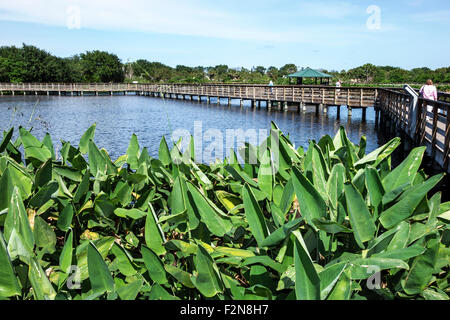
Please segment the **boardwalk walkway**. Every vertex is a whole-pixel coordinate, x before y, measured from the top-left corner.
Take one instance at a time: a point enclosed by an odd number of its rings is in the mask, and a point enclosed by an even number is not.
[[[384,122],[384,117],[388,117],[394,121],[396,129],[404,131],[417,145],[426,145],[432,158],[446,170],[449,171],[450,143],[450,94],[439,93],[439,101],[432,101],[419,98],[416,106],[413,102],[413,97],[401,89],[392,89],[368,87],[344,87],[338,88],[330,86],[277,86],[238,84],[146,84],[124,83],[75,83],[71,84],[55,83],[0,83],[0,94],[26,94],[86,95],[113,94],[134,92],[139,95],[168,98],[205,100],[209,104],[213,98],[218,103],[225,98],[230,105],[232,99],[238,99],[242,107],[244,100],[250,100],[252,107],[259,106],[264,103],[268,110],[273,108],[286,111],[293,105],[297,107],[299,111],[305,111],[307,105],[316,107],[316,113],[321,109],[325,114],[329,107],[336,107],[339,116],[341,106],[346,106],[350,117],[354,108],[362,108],[363,121],[365,120],[367,107],[374,107],[376,111],[376,122]]]

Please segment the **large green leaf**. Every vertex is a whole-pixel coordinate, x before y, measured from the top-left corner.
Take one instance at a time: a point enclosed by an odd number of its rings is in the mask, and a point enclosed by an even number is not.
[[[278,244],[287,238],[293,230],[296,230],[300,225],[303,220],[303,218],[299,218],[284,224],[284,225],[273,232],[266,238],[261,242],[261,246],[264,247],[269,247],[274,246]]]
[[[135,170],[139,169],[139,165],[138,161],[140,156],[140,148],[137,137],[135,134],[133,134],[128,147],[127,152],[127,157],[128,155],[127,161],[130,166],[130,169]]]
[[[269,200],[273,199],[272,198],[273,182],[273,175],[272,164],[270,154],[270,152],[267,148],[263,154],[261,158],[261,164],[259,168],[258,175],[258,185],[260,189],[264,192]]]
[[[243,200],[245,211],[245,215],[247,219],[251,233],[255,238],[257,242],[259,247],[263,247],[263,241],[268,237],[268,231],[264,216],[258,203],[255,198],[254,194],[248,185],[245,185],[243,189]]]
[[[324,200],[327,196],[327,181],[329,177],[329,171],[321,150],[316,144],[313,145],[311,162],[312,168],[312,173],[314,186],[319,192]]]
[[[197,228],[199,224],[199,219],[196,213],[196,207],[193,208],[189,201],[189,196],[187,192],[188,187],[187,186],[185,178],[179,175],[174,181],[173,188],[169,200],[169,205],[172,211],[172,214],[175,215],[180,214],[186,212],[187,214],[190,229],[193,230]]]
[[[154,284],[151,288],[151,290],[149,294],[149,300],[180,300],[180,298],[174,296],[168,293],[163,287],[158,284]]]
[[[316,225],[318,229],[322,230],[330,234],[346,233],[350,233],[354,232],[350,229],[336,222],[328,220],[322,218],[320,219],[313,219],[314,224]]]
[[[414,186],[409,189],[401,196],[396,204],[392,206],[386,210],[381,214],[379,219],[381,223],[385,228],[389,229],[393,227],[402,221],[410,217],[413,213],[422,200],[426,195],[442,178],[444,174],[440,174],[434,176],[426,181],[420,184]]]
[[[336,221],[337,219],[338,202],[340,197],[344,190],[343,186],[345,182],[346,178],[345,173],[345,167],[341,163],[337,163],[332,169],[329,178],[327,182],[327,194],[329,201],[330,199],[331,219],[332,221]]]
[[[9,168],[7,167],[0,178],[0,211],[7,209],[10,203],[14,188],[14,182],[10,174],[9,173]]]
[[[388,191],[393,190],[402,185],[406,183],[412,183],[419,168],[422,161],[423,156],[426,150],[426,147],[419,147],[412,150],[406,159],[398,166],[393,170],[382,180],[385,190]]]
[[[33,251],[35,243],[34,237],[29,223],[27,214],[21,197],[17,187],[15,187],[13,192],[8,210],[8,213],[5,222],[4,230],[5,240],[9,242],[13,230],[16,230],[17,235],[19,236],[26,250],[31,253]]]
[[[191,278],[192,275],[185,271],[181,269],[171,265],[164,265],[164,269],[173,277],[179,282],[183,285],[188,288],[195,288],[194,284],[192,283]]]
[[[240,210],[236,208],[236,207],[243,204],[241,198],[235,195],[222,190],[218,190],[215,192],[217,198],[224,207],[229,213],[236,213]]]
[[[387,157],[399,146],[401,142],[401,138],[395,137],[397,138],[394,138],[384,145],[378,148],[369,154],[365,156],[359,160],[354,164],[357,169],[358,167],[358,169],[364,165],[371,164],[375,167],[377,167],[379,163],[385,159]]]
[[[14,128],[10,128],[8,131],[3,133],[3,138],[0,144],[0,153],[1,153],[5,150],[9,143],[11,139],[13,134]]]
[[[406,261],[411,258],[418,256],[425,252],[427,250],[423,247],[418,245],[414,245],[406,248],[404,248],[393,250],[387,250],[383,252],[372,255],[371,257],[383,258],[398,259]]]
[[[397,225],[398,230],[392,238],[386,250],[388,251],[392,251],[401,249],[406,247],[408,243],[410,231],[411,227],[409,223],[405,222],[401,222],[401,223]]]
[[[115,215],[122,218],[130,218],[136,220],[144,217],[148,214],[138,209],[131,209],[117,208],[114,212]]]
[[[87,250],[87,256],[88,266],[89,278],[93,292],[95,293],[114,292],[114,281],[112,276],[102,256],[92,242],[89,242]]]
[[[0,296],[4,297],[8,297],[18,295],[21,293],[21,288],[18,281],[10,258],[7,249],[5,241],[3,235],[0,230]]]
[[[319,219],[326,216],[326,204],[322,197],[307,178],[296,168],[294,167],[292,171],[292,180],[297,198],[299,202],[300,210],[301,214],[305,219],[308,224],[315,227],[312,219]]]
[[[40,166],[36,172],[35,179],[35,185],[39,187],[43,187],[52,180],[52,160],[50,159],[44,163]]]
[[[51,155],[51,159],[55,160],[55,153],[52,140],[50,134],[48,133],[46,133],[42,141],[43,145],[50,151]]]
[[[229,232],[233,226],[230,220],[219,214],[216,209],[212,207],[203,194],[192,184],[188,181],[187,185],[189,201],[192,208],[196,214],[200,217],[202,222],[205,223],[211,233],[220,237]]]
[[[59,187],[59,183],[55,181],[51,181],[46,185],[39,190],[30,200],[29,203],[32,207],[39,208],[52,198],[54,194],[58,191]]]
[[[22,142],[25,152],[25,158],[33,160],[37,160],[39,162],[43,163],[52,158],[52,154],[44,144],[34,137],[30,132],[23,128],[20,128],[19,130],[21,142]]]
[[[147,212],[147,216],[145,224],[145,241],[147,246],[159,255],[165,254],[166,251],[163,245],[165,241],[163,233],[158,224],[157,218],[152,205],[149,205],[149,208]]]
[[[147,270],[151,279],[157,283],[161,285],[167,283],[166,271],[163,264],[157,255],[149,248],[145,246],[142,246],[141,249],[142,256]]]
[[[89,190],[90,178],[90,173],[88,169],[82,179],[81,183],[79,184],[77,189],[75,193],[74,192],[73,201],[74,203],[78,203],[82,198],[88,191]]]
[[[198,247],[197,253],[194,258],[195,266],[198,274],[191,277],[191,280],[197,289],[206,297],[213,297],[219,293],[223,292],[224,288],[223,282],[215,265],[212,259],[204,247],[200,245]]]
[[[72,229],[69,229],[66,234],[64,245],[61,253],[59,259],[59,265],[62,271],[66,273],[68,273],[72,264],[73,244],[73,233]]]
[[[370,277],[375,273],[383,270],[394,269],[402,269],[409,270],[409,265],[405,262],[403,260],[397,259],[378,257],[371,257],[369,258],[361,258],[353,260],[349,264],[351,272],[351,279],[357,280],[366,279]]]
[[[75,182],[81,182],[83,176],[79,169],[76,169],[68,167],[56,165],[54,165],[53,168],[53,172],[57,174],[62,177],[66,178]]]
[[[33,288],[33,292],[37,300],[54,300],[56,296],[56,292],[46,275],[38,261],[37,258],[32,258],[29,265],[28,276],[30,282]]]
[[[89,141],[94,139],[95,134],[96,124],[94,123],[82,136],[82,137],[80,140],[79,147],[80,151],[82,154],[86,154],[88,152],[89,146]]]
[[[375,168],[367,167],[365,170],[365,180],[371,205],[375,208],[377,208],[382,201],[385,192],[380,178],[378,173]]]
[[[121,300],[135,300],[141,289],[143,285],[143,280],[136,280],[117,289],[117,293],[119,296]]]
[[[137,272],[133,265],[131,256],[127,251],[127,250],[117,243],[114,243],[114,244],[111,249],[111,253],[117,258],[113,261],[114,264],[124,276],[132,276],[136,274]]]
[[[66,206],[65,206],[63,210],[60,212],[59,217],[57,223],[58,228],[63,231],[67,231],[70,227],[72,223],[74,212],[73,206],[70,204]]]
[[[320,279],[304,244],[302,243],[296,238],[295,240],[294,251],[295,279],[295,291],[297,300],[320,300],[321,289],[320,286]]]
[[[402,284],[404,289],[407,294],[412,295],[417,294],[423,291],[428,285],[433,276],[434,269],[437,259],[439,248],[439,234],[435,233],[434,235],[431,235],[426,245],[426,251],[421,255],[416,257],[412,262],[411,267],[404,280]]]
[[[94,176],[101,175],[106,175],[107,169],[107,162],[103,155],[92,140],[89,140],[88,145],[88,151],[89,167],[91,172]]]
[[[80,278],[82,282],[89,277],[88,266],[88,256],[87,258],[88,251],[87,249],[89,242],[86,241],[78,246],[76,250],[77,267],[78,267],[80,274]],[[105,237],[100,239],[93,242],[98,251],[101,255],[104,260],[110,251],[110,250],[114,243],[114,237]]]
[[[31,195],[31,191],[33,186],[33,180],[29,174],[24,169],[19,167],[15,165],[11,162],[9,166],[8,166],[10,177],[11,175],[11,179],[13,182],[14,186],[18,188],[20,192],[20,194],[23,200],[27,199]]]
[[[166,141],[164,136],[163,136],[160,143],[159,150],[159,159],[164,166],[168,166],[172,161],[169,149]]]
[[[349,275],[350,271],[344,271],[327,298],[327,300],[349,300],[351,296],[352,290],[352,281]]]
[[[278,205],[284,215],[286,215],[291,208],[293,202],[295,197],[295,191],[294,186],[291,177],[287,182],[282,190],[281,198]],[[274,194],[274,202],[277,203],[277,202]]]
[[[36,246],[40,248],[45,248],[52,254],[55,250],[56,241],[57,241],[55,232],[49,224],[38,215],[34,220],[34,226],[33,233],[35,241]]]
[[[325,300],[336,285],[343,274],[345,269],[348,265],[345,263],[340,263],[329,266],[319,273],[320,282],[320,286],[321,290],[320,295],[321,300]]]
[[[372,217],[362,196],[352,183],[346,183],[344,186],[347,208],[351,226],[354,233],[355,239],[359,246],[363,249],[365,248],[363,243],[372,239],[376,231],[376,227]]]
[[[256,264],[260,264],[270,268],[281,274],[285,272],[285,267],[271,259],[269,256],[253,256],[245,259],[240,265],[241,267],[244,266],[248,266]]]

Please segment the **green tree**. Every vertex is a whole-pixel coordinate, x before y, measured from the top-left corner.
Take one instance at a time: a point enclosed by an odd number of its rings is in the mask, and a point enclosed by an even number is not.
[[[148,60],[140,59],[133,63],[132,66],[133,72],[135,77],[141,78],[147,81],[154,82],[165,82],[170,80],[173,76],[174,72],[173,68],[170,67],[159,62],[149,62]]]
[[[90,82],[124,82],[124,73],[122,64],[117,56],[117,55],[102,51],[94,50],[96,51],[88,51],[85,53],[80,54],[82,71],[84,80]]]
[[[275,81],[278,79],[279,75],[279,70],[275,67],[274,66],[270,66],[267,70],[267,72],[266,72],[270,79],[271,79]]]
[[[400,68],[396,68],[390,72],[389,75],[389,82],[394,83],[400,83],[405,82],[408,80],[409,76],[409,72]]]
[[[263,66],[258,66],[254,68],[254,72],[258,73],[262,75],[264,75],[266,72],[266,68]]]
[[[279,76],[282,77],[283,77],[290,74],[294,73],[298,71],[297,66],[294,64],[287,64],[280,68],[279,72]]]

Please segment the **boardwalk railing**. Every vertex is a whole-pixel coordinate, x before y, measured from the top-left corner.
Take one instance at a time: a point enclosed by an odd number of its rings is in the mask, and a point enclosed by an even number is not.
[[[158,92],[166,94],[193,95],[199,96],[218,97],[237,99],[256,100],[279,101],[297,103],[321,104],[326,105],[345,105],[351,107],[364,107],[373,106],[377,95],[377,88],[366,88],[346,87],[338,88],[326,86],[275,86],[240,84],[146,84],[120,83],[75,83],[71,84],[57,83],[21,83],[17,84],[7,83],[0,83],[0,91],[17,92],[116,92]]]
[[[104,92],[111,91],[115,92],[120,91],[136,91],[140,90],[141,84],[125,83],[0,83],[0,91],[6,91],[29,92],[35,91],[42,92],[50,91],[53,92],[60,92],[91,91]]]
[[[443,101],[436,101],[419,98],[417,104],[415,113],[412,112],[412,98],[410,95],[396,91],[384,89],[379,91],[378,95],[379,99],[379,108],[392,119],[394,120],[399,129],[403,130],[411,136],[416,144],[426,145],[432,158],[446,170],[449,171],[450,141],[450,103]],[[414,119],[414,113],[416,118]]]
[[[449,96],[441,93],[442,100],[438,101],[426,100],[422,98],[418,98],[417,110],[413,113],[411,109],[412,97],[403,90],[367,87],[343,87],[339,88],[328,86],[276,86],[241,84],[147,84],[125,83],[21,83],[17,84],[7,83],[0,83],[0,92],[23,93],[32,92],[36,94],[44,92],[72,93],[79,92],[110,92],[132,92],[164,96],[168,95],[173,96],[186,95],[202,97],[210,97],[236,99],[258,101],[293,103],[301,105],[312,104],[325,106],[347,106],[351,115],[351,108],[363,108],[364,114],[366,107],[374,106],[395,121],[398,128],[408,133],[418,144],[427,145],[433,158],[447,170],[449,166],[450,122],[450,102],[446,101]]]

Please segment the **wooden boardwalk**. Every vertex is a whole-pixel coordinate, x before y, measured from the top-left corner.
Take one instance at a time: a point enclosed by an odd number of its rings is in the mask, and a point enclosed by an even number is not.
[[[365,88],[345,87],[338,89],[327,86],[269,86],[263,85],[189,84],[162,84],[104,83],[77,83],[73,84],[53,83],[22,83],[18,84],[0,83],[0,94],[20,94],[54,94],[63,95],[108,94],[135,92],[137,94],[167,97],[187,98],[197,97],[198,100],[205,99],[210,103],[210,98],[214,98],[218,101],[223,98],[228,99],[228,104],[233,99],[250,100],[252,105],[265,101],[268,108],[276,107],[286,109],[288,104],[297,104],[301,108],[311,105],[324,108],[325,113],[328,106],[346,106],[350,108],[364,108],[373,106],[377,93],[377,88]]]
[[[314,106],[317,113],[321,109],[325,114],[329,107],[336,107],[339,117],[341,105],[347,107],[350,117],[354,108],[362,108],[362,119],[365,120],[367,107],[375,107],[376,113],[376,122],[383,126],[385,117],[391,119],[395,125],[395,130],[405,132],[417,145],[426,145],[432,158],[446,170],[449,171],[450,143],[450,94],[439,93],[439,101],[432,101],[419,98],[417,106],[413,107],[413,98],[403,90],[398,88],[392,89],[369,87],[344,87],[338,88],[331,86],[276,86],[241,84],[146,84],[124,83],[75,83],[71,84],[57,83],[0,83],[0,95],[9,94],[16,95],[21,94],[72,95],[126,94],[130,92],[141,95],[166,98],[187,99],[211,103],[211,99],[215,99],[216,103],[221,103],[224,98],[230,106],[232,99],[238,99],[242,108],[244,99],[251,101],[251,107],[259,107],[263,104],[269,110],[274,108],[281,111],[286,111],[293,106],[300,111],[306,111],[306,106]]]
[[[376,121],[381,123],[384,127],[386,117],[393,121],[393,127],[387,128],[388,131],[396,132],[401,131],[411,138],[414,145],[422,145],[427,146],[428,154],[443,168],[450,173],[450,102],[446,102],[446,97],[440,101],[427,100],[419,97],[415,106],[412,96],[406,93],[392,90],[385,89],[378,92],[378,102],[376,106]]]

